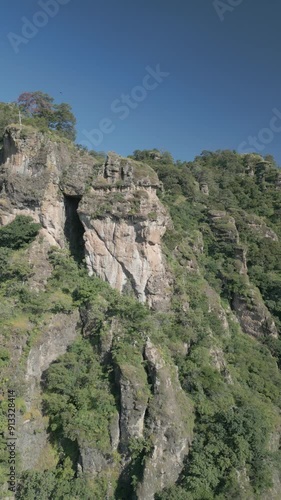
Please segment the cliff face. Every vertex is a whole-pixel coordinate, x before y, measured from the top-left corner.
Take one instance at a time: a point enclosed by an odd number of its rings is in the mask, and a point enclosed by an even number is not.
[[[167,212],[157,197],[156,189],[161,187],[155,173],[145,165],[139,165],[131,160],[122,160],[115,155],[110,154],[103,168],[102,176],[97,178],[94,184],[83,198],[79,206],[78,212],[85,229],[84,239],[85,243],[86,261],[90,275],[95,273],[119,291],[132,290],[140,302],[147,302],[149,306],[159,309],[164,308],[168,305],[170,292],[170,284],[164,261],[161,245],[161,240],[166,231],[167,226],[171,225]]]
[[[162,188],[154,171],[148,166],[110,154],[103,166],[97,166],[95,160],[87,155],[81,156],[75,150],[71,151],[67,145],[54,143],[41,133],[28,133],[25,139],[18,129],[9,129],[4,137],[3,162],[0,175],[2,204],[1,218],[2,224],[8,224],[18,214],[30,215],[43,226],[41,234],[50,244],[63,248],[67,247],[67,212],[71,210],[70,206],[77,201],[75,209],[84,227],[84,252],[89,274],[95,273],[119,291],[132,290],[137,299],[155,308],[165,308],[169,301],[170,289],[170,279],[166,270],[161,247],[161,240],[171,222],[167,212],[157,197],[156,190]],[[73,237],[77,239],[76,232]]]
[[[2,210],[1,216],[2,224],[7,224],[18,214],[30,215],[43,226],[42,233],[51,245],[64,246],[64,204],[63,195],[59,189],[60,175],[64,167],[71,161],[68,149],[61,144],[57,145],[40,133],[27,130],[26,135],[15,128],[10,128],[4,136],[4,145],[2,153],[3,161],[1,168],[1,188]]]
[[[118,499],[219,498],[279,498],[281,483],[277,456],[280,439],[280,392],[281,388],[279,331],[280,327],[280,226],[277,219],[280,207],[280,174],[258,156],[205,155],[189,165],[166,164],[163,155],[152,152],[140,161],[110,153],[103,161],[65,142],[27,127],[11,127],[6,130],[0,164],[0,226],[5,229],[19,215],[28,215],[41,226],[38,236],[22,248],[7,248],[0,242],[0,284],[1,304],[0,363],[3,388],[14,387],[17,393],[19,471],[30,471],[21,481],[21,498],[52,486],[47,498],[55,498],[58,484],[66,498],[74,491],[77,498]],[[260,194],[267,200],[273,200],[270,208],[253,204]],[[33,487],[32,471],[36,471],[38,483]],[[82,485],[86,481],[88,490],[74,490]],[[268,462],[271,468],[273,482],[268,477]]]
[[[8,225],[19,215],[30,216],[42,226],[39,236],[30,246],[27,256],[32,272],[28,285],[36,293],[43,293],[52,274],[48,253],[52,248],[73,250],[74,258],[84,257],[89,276],[96,274],[117,290],[136,297],[140,301],[157,310],[165,310],[170,302],[171,288],[171,276],[166,267],[160,241],[171,223],[168,213],[157,196],[157,189],[162,189],[156,173],[147,165],[123,159],[111,152],[103,165],[99,164],[90,155],[80,153],[65,143],[55,143],[45,135],[29,129],[24,131],[11,127],[6,131],[0,171],[0,220],[2,226]],[[90,311],[83,315],[80,325],[78,312],[57,313],[48,318],[29,351],[27,347],[27,337],[17,340],[19,351],[28,353],[21,370],[13,380],[23,384],[21,390],[25,411],[19,417],[18,449],[23,470],[40,468],[45,463],[54,461],[48,440],[48,419],[44,416],[41,385],[45,373],[54,361],[65,353],[81,332],[87,330],[90,320]],[[118,449],[123,456],[123,467],[130,468],[129,446],[132,439],[142,440],[149,429],[158,425],[156,417],[151,416],[151,424],[145,423],[145,415],[148,410],[151,394],[148,388],[147,375],[142,366],[143,378],[139,379],[140,369],[133,363],[130,368],[117,360],[114,368],[121,398],[120,407],[112,420],[110,433],[111,449],[105,452],[78,438],[79,458],[77,465],[83,473],[92,475],[111,474],[112,464],[111,454]],[[179,453],[172,473],[167,461],[166,478],[163,483],[161,463],[166,460],[163,448],[158,460],[158,444],[155,445],[154,466],[159,468],[149,489],[151,499],[157,490],[173,482],[178,476],[191,439],[191,430],[184,430],[183,424],[185,417],[175,403],[165,418],[166,425],[174,429],[173,442]],[[110,354],[111,345],[118,333],[117,323],[112,329],[111,340],[103,355]],[[158,396],[159,404],[165,405],[166,392]],[[178,383],[175,376],[170,388],[179,391]],[[187,400],[187,407],[192,425],[192,410]],[[139,493],[138,498],[147,499],[146,493]],[[139,350],[140,361],[143,363],[142,346]],[[173,418],[179,412],[176,426]],[[164,431],[159,428],[159,436]],[[145,471],[152,467],[148,464]]]
[[[147,423],[153,444],[152,452],[150,456],[145,459],[143,476],[137,489],[137,498],[142,499],[153,500],[155,493],[176,482],[182,469],[184,459],[188,454],[192,439],[192,429],[193,425],[192,416],[192,407],[190,401],[183,392],[178,380],[178,375],[176,369],[171,369],[171,365],[164,360],[159,350],[149,341],[145,344],[144,356],[147,362],[149,376],[152,383],[153,398],[148,409],[148,423]]]
[[[248,274],[247,263],[247,255],[246,248],[241,244],[238,230],[236,225],[235,218],[222,211],[211,211],[209,214],[211,227],[219,243],[225,244],[229,243],[231,245],[236,267],[236,271],[241,275],[245,290],[244,294],[234,292],[231,303],[232,308],[238,319],[244,332],[250,335],[258,337],[265,335],[278,337],[277,329],[274,321],[262,299],[262,296],[250,281]],[[269,238],[274,241],[278,241],[277,235],[260,220],[250,217],[247,226],[252,230],[257,231],[260,236],[264,239]],[[247,215],[245,219],[247,222]]]

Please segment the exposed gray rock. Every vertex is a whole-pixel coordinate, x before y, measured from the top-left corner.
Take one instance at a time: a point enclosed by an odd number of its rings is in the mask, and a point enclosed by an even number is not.
[[[232,307],[238,317],[242,330],[246,333],[254,337],[268,336],[269,335],[277,338],[278,334],[275,323],[266,307],[258,290],[254,288],[249,288],[248,291],[249,296],[246,298],[235,294],[232,302]]]
[[[79,206],[78,213],[85,229],[85,256],[90,275],[95,273],[119,291],[123,291],[129,282],[139,302],[147,302],[149,306],[159,309],[165,309],[169,301],[171,282],[166,267],[161,245],[161,240],[170,222],[168,215],[158,198],[155,189],[151,187],[143,188],[134,187],[126,190],[116,191],[93,190],[83,198]]]
[[[87,474],[90,474],[93,478],[105,471],[108,467],[110,463],[105,457],[103,453],[94,447],[90,447],[86,445],[80,444],[79,448],[80,450],[80,461],[83,472]]]
[[[142,363],[142,358],[140,353],[138,358],[136,361],[136,354],[134,357],[134,364],[131,364],[129,359],[125,362],[119,362],[115,370],[116,382],[120,389],[120,448],[123,453],[128,453],[128,446],[132,438],[139,438],[143,437],[144,429],[144,419],[150,393],[148,386],[146,373]]]
[[[25,414],[18,417],[18,433],[17,448],[20,454],[22,469],[31,469],[39,465],[38,462],[48,440],[47,430],[48,424],[48,420],[41,414],[41,389],[40,385],[43,373],[58,357],[66,352],[68,346],[72,344],[78,335],[79,327],[79,314],[77,310],[68,315],[62,314],[54,315],[48,324],[43,328],[40,336],[37,340],[35,345],[31,349],[28,356],[25,380],[25,394],[24,396],[26,408]]]
[[[153,500],[155,493],[173,484],[177,479],[182,469],[184,458],[188,453],[192,438],[193,420],[193,412],[191,402],[181,388],[178,379],[176,367],[166,361],[158,348],[147,340],[144,356],[148,363],[148,370],[153,385],[152,389],[153,397],[149,405],[147,423],[147,433],[152,443],[152,450],[150,455],[145,458],[143,477],[137,488],[137,500]]]
[[[204,195],[209,196],[209,188],[207,183],[202,182],[201,184],[200,182],[200,190]]]
[[[239,234],[235,223],[235,219],[224,211],[210,210],[209,213],[209,217],[211,226],[217,237],[221,241],[229,242],[237,245],[239,242]]]
[[[0,188],[4,194],[0,206],[0,223],[6,224],[12,221],[18,214],[29,215],[37,222],[42,224],[41,234],[50,246],[66,247],[65,226],[66,217],[64,195],[82,198],[78,212],[85,229],[85,256],[90,275],[95,273],[122,292],[129,284],[139,300],[159,309],[165,309],[169,302],[170,282],[161,248],[161,239],[171,222],[167,212],[157,197],[156,190],[162,188],[157,175],[148,165],[123,158],[113,153],[109,154],[103,166],[98,165],[95,159],[89,155],[80,153],[67,143],[56,143],[46,136],[31,128],[25,132],[17,127],[9,127],[4,138],[4,162],[0,169]]]

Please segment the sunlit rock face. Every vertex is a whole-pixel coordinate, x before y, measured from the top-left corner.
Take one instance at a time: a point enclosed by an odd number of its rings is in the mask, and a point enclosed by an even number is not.
[[[85,251],[86,261],[90,275],[95,273],[120,292],[131,289],[140,302],[147,302],[152,308],[163,309],[169,301],[170,289],[170,281],[165,265],[161,244],[161,240],[167,228],[171,224],[168,214],[157,196],[156,189],[161,187],[155,173],[148,166],[120,158],[115,155],[109,155],[104,167],[103,175],[83,198],[79,206],[78,212],[85,229]]]
[[[96,274],[120,292],[131,292],[142,302],[156,309],[165,309],[169,301],[171,284],[166,268],[161,245],[161,240],[171,222],[169,217],[157,195],[157,190],[162,188],[156,173],[148,165],[110,153],[103,165],[98,165],[94,158],[70,148],[68,144],[54,142],[38,131],[31,131],[25,138],[17,127],[10,127],[5,134],[0,175],[0,222],[4,225],[12,221],[18,214],[29,215],[37,222],[42,224],[41,234],[50,246],[64,247],[68,246],[66,226],[66,200],[79,198],[78,215],[84,227],[84,253],[87,266],[90,275]]]

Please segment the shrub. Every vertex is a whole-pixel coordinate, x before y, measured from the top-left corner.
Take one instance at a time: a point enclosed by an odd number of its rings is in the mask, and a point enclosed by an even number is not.
[[[38,233],[40,228],[40,224],[34,223],[33,219],[28,216],[20,215],[15,218],[13,222],[1,228],[0,229],[0,247],[6,247],[12,249],[19,249],[24,247],[33,241]]]

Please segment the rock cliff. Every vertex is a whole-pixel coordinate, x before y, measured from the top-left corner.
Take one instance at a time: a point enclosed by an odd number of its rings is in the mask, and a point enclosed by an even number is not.
[[[157,196],[156,190],[161,187],[156,175],[147,166],[128,160],[123,160],[114,155],[110,154],[104,166],[102,177],[98,177],[94,184],[82,199],[77,211],[85,229],[85,245],[86,261],[90,275],[96,273],[113,287],[120,291],[132,289],[138,300],[142,302],[147,302],[149,306],[156,308],[165,308],[169,300],[170,290],[170,284],[161,247],[161,240],[171,222],[167,213]]]
[[[105,158],[82,150],[51,132],[43,133],[31,127],[10,126],[6,130],[0,155],[0,337],[1,399],[5,411],[6,392],[11,386],[16,392],[19,498],[25,499],[44,490],[45,498],[92,498],[114,500],[166,500],[172,498],[280,498],[280,392],[281,388],[280,305],[280,174],[270,162],[257,155],[238,155],[231,152],[204,153],[191,163],[173,162],[169,154],[137,151],[133,157],[123,158],[111,152]],[[19,215],[28,216],[41,225],[38,234],[31,235],[29,218],[20,219],[27,228],[28,242],[16,245],[10,230]],[[1,430],[5,422],[0,414]]]
[[[25,133],[14,127],[7,130],[5,135],[0,175],[1,203],[1,224],[8,224],[18,214],[30,215],[42,225],[41,235],[52,245],[66,248],[67,218],[73,216],[69,223],[77,226],[71,229],[76,232],[72,238],[77,239],[79,221],[75,217],[77,213],[84,228],[84,237],[83,252],[90,275],[95,273],[119,291],[132,290],[140,302],[147,302],[152,308],[165,308],[169,300],[171,279],[167,271],[161,247],[161,240],[171,222],[167,212],[159,200],[156,190],[162,188],[156,174],[149,166],[128,159],[124,159],[113,153],[109,154],[104,165],[97,165],[94,159],[87,154],[82,155],[64,143],[55,143],[44,135],[32,130]]]
[[[5,134],[0,167],[0,221],[2,226],[8,225],[19,215],[30,216],[42,226],[39,236],[31,245],[26,256],[33,271],[27,284],[35,294],[45,293],[53,269],[48,256],[52,249],[70,249],[75,259],[85,259],[89,276],[94,274],[106,281],[115,289],[135,297],[140,301],[157,310],[165,310],[168,306],[171,294],[171,274],[168,270],[160,242],[171,222],[167,211],[156,194],[162,187],[155,172],[145,164],[122,158],[111,152],[103,164],[97,163],[93,157],[79,152],[68,143],[54,142],[52,138],[31,128],[8,127]],[[10,379],[22,384],[21,393],[25,410],[19,416],[18,449],[23,470],[41,467],[43,463],[55,461],[50,449],[48,434],[48,420],[44,414],[42,398],[42,385],[45,373],[53,362],[63,355],[79,335],[79,330],[85,332],[89,326],[89,310],[82,318],[80,325],[77,310],[55,314],[48,318],[29,350],[27,336],[18,342],[19,351],[29,353],[20,371]],[[130,463],[129,446],[132,439],[142,439],[146,430],[145,416],[151,394],[148,388],[147,376],[142,364],[138,369],[136,363],[129,366],[121,362],[115,362],[116,384],[120,393],[120,409],[112,420],[110,435],[111,451],[104,452],[88,444],[82,439],[78,439],[79,461],[77,465],[86,474],[94,476],[109,473],[112,467],[112,453],[118,449],[123,456],[124,467]],[[180,432],[176,439],[179,455],[173,474],[169,474],[163,484],[170,484],[180,472],[184,457],[188,450],[186,440],[190,443],[191,435],[190,431],[183,444]],[[103,355],[111,357],[111,345],[118,329],[112,329],[111,341]],[[154,493],[163,485],[157,478],[155,485],[150,488]],[[138,498],[145,500],[145,493],[139,493]],[[140,349],[139,354],[141,363],[144,357]],[[159,459],[163,461],[163,450]],[[172,411],[177,412],[176,405]]]

